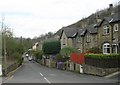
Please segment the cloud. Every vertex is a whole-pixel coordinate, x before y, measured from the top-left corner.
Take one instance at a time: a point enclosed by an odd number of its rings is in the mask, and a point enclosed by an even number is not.
[[[117,0],[91,0],[93,1],[87,0],[50,0],[0,0],[0,14],[4,14],[5,18],[5,24],[14,29],[14,32],[16,36],[30,37],[33,38],[34,36],[38,36],[42,34],[46,33],[50,31],[54,32],[60,29],[61,27],[69,25],[81,19],[81,18],[89,16],[92,13],[96,12],[96,10],[101,9],[107,8],[110,3],[117,2]]]

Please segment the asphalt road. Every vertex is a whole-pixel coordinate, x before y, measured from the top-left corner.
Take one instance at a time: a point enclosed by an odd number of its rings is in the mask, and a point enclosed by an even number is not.
[[[60,70],[53,68],[49,68],[41,65],[37,63],[32,61],[28,61],[26,58],[25,60],[22,67],[18,70],[16,71],[14,75],[4,80],[3,78],[3,83],[110,83],[119,82],[115,79],[111,79],[95,76],[82,74],[66,71]]]

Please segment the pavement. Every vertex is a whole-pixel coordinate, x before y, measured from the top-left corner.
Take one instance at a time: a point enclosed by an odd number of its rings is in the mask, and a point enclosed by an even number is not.
[[[83,74],[76,73],[68,71],[60,70],[53,68],[49,68],[41,65],[33,61],[28,61],[30,60],[25,59],[23,64],[22,67],[21,67],[17,70],[16,71],[14,74],[7,78],[3,78],[2,81],[3,79],[3,83],[114,83],[118,82],[118,78],[117,80],[118,77],[114,76],[113,78],[108,78],[95,76]]]

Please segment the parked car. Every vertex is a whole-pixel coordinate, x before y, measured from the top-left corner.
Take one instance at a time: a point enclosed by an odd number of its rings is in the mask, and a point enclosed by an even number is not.
[[[29,56],[28,59],[30,61],[32,61],[32,57]]]
[[[29,55],[28,54],[24,55],[28,58]]]

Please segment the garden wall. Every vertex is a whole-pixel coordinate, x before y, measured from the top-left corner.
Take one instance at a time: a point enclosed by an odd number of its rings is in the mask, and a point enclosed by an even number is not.
[[[2,71],[2,76],[7,76],[7,74],[8,74],[16,69],[21,65],[17,63],[15,63],[10,65],[6,68],[3,68]],[[5,72],[6,70],[6,74]]]
[[[90,55],[87,55],[85,58],[85,63],[83,67],[84,71],[84,73],[89,74],[101,76],[105,76],[112,73],[120,70],[119,66],[120,68],[120,61],[119,63],[120,59],[118,55],[114,56],[116,55],[111,56],[113,55],[100,55],[102,54],[98,55],[92,55],[94,54]]]

